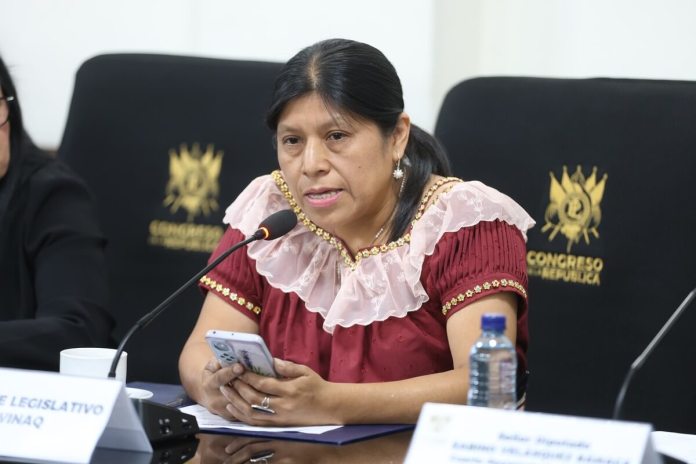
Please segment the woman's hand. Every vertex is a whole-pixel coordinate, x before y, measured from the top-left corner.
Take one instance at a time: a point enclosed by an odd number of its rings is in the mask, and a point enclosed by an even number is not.
[[[234,364],[233,366],[222,368],[219,362],[213,357],[206,365],[203,370],[201,375],[202,395],[198,402],[204,406],[211,412],[224,418],[230,420],[238,420],[228,407],[229,401],[224,394],[224,390],[230,388],[226,386],[236,380],[240,374],[244,373],[244,368],[239,364]]]
[[[219,434],[204,434],[199,434],[199,441],[196,456],[190,463],[203,464],[236,464],[261,463],[272,464],[276,462],[285,464],[300,463],[338,462],[338,454],[342,452],[338,447],[331,445],[278,440],[270,440],[266,438],[249,437]]]
[[[335,410],[330,392],[332,384],[324,380],[309,367],[275,358],[274,365],[279,377],[275,378],[261,376],[248,371],[238,376],[226,387],[222,388],[223,393],[230,403],[228,407],[228,412],[239,420],[252,425],[306,425],[341,424],[340,419],[333,414]],[[255,409],[251,405],[267,406],[272,412],[266,412]]]
[[[196,456],[189,462],[199,464],[233,464],[249,462],[249,458],[253,459],[264,451],[270,448],[265,443],[272,443],[269,439],[263,438],[237,436],[233,435],[200,433],[198,436],[199,441],[197,449]]]

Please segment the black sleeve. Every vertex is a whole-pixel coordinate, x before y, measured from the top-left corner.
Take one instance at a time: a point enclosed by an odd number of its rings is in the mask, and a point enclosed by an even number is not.
[[[26,275],[20,285],[25,293],[34,293],[21,304],[29,306],[32,299],[35,308],[17,308],[15,313],[27,316],[19,319],[0,322],[0,366],[53,370],[58,370],[60,351],[65,348],[87,346],[107,346],[113,321],[106,310],[108,295],[107,273],[104,252],[105,242],[98,225],[93,200],[85,185],[66,167],[56,161],[39,170],[23,188],[29,189],[22,224],[15,225],[22,228]]]

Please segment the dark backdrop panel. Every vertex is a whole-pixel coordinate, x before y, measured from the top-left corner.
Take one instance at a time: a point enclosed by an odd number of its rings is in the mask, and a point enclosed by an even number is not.
[[[603,417],[610,417],[618,389],[629,366],[696,283],[696,189],[692,181],[696,172],[696,83],[642,80],[507,78],[477,78],[460,83],[446,96],[435,132],[448,151],[457,175],[466,179],[479,179],[515,198],[538,222],[529,234],[527,262],[530,275],[530,378],[528,396],[529,410]],[[681,320],[635,378],[625,402],[626,418],[653,422],[658,429],[696,433],[696,348],[692,335],[696,322],[696,307]],[[563,185],[564,168],[568,177]]]
[[[205,265],[211,249],[221,233],[224,210],[251,179],[271,171],[277,165],[270,132],[264,125],[264,116],[280,64],[146,54],[101,55],[86,62],[78,71],[68,120],[59,155],[85,178],[97,196],[101,223],[109,242],[107,253],[110,268],[111,310],[118,321],[114,336],[118,340],[137,319],[155,306]],[[129,353],[128,380],[178,382],[177,360],[180,350],[196,320],[202,301],[202,294],[195,288],[187,291],[162,316],[133,338],[126,348]]]

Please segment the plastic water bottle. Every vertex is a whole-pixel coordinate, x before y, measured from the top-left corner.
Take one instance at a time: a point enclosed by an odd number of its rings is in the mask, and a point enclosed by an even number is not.
[[[468,398],[468,405],[507,409],[516,409],[516,383],[517,357],[515,347],[512,343],[504,334],[506,322],[505,316],[496,314],[483,314],[481,321],[482,336],[474,343],[470,352],[470,376]]]

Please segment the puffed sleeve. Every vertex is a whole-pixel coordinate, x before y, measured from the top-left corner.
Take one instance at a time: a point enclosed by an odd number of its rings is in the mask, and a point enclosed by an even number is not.
[[[204,291],[213,291],[226,302],[253,320],[258,323],[262,311],[263,285],[263,279],[256,271],[255,261],[248,257],[245,247],[234,252],[226,258],[215,268],[201,279],[199,285]],[[209,262],[214,260],[230,247],[246,238],[239,230],[229,227],[228,228],[211,256]]]
[[[436,294],[430,297],[439,297],[444,317],[448,318],[460,311],[466,311],[467,306],[477,300],[489,295],[500,292],[511,292],[517,294],[517,324],[516,345],[518,360],[517,372],[518,396],[521,398],[526,388],[527,348],[529,344],[529,333],[527,315],[527,273],[525,240],[518,228],[505,222],[495,221],[483,222],[443,235],[429,261],[429,281]]]
[[[518,296],[517,322],[517,350],[524,364],[528,341],[527,310],[527,297],[526,250],[524,238],[517,228],[505,222],[496,220],[484,222],[443,235],[428,262],[429,272],[429,287],[435,289],[436,296],[441,302],[443,315],[447,318],[483,297],[500,292],[512,292]]]
[[[527,282],[524,239],[515,227],[500,221],[481,222],[474,226],[463,228],[456,232],[445,234],[439,242],[429,262],[433,284],[437,288],[443,307],[443,313],[448,317],[475,301],[487,295],[505,291],[514,292],[520,297],[521,309],[526,309]]]
[[[6,310],[14,310],[17,317],[13,320],[0,322],[0,365],[24,368],[58,370],[60,349],[84,346],[106,346],[114,322],[106,310],[108,297],[106,264],[104,252],[105,240],[98,225],[92,197],[84,184],[65,166],[55,160],[35,173],[29,182],[22,187],[22,193],[27,199],[21,221],[12,225],[22,231],[25,259],[19,259],[17,277],[31,279],[31,283],[18,281],[18,288],[25,289],[18,308],[2,308]]]

